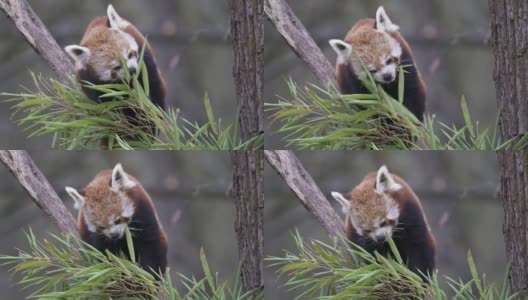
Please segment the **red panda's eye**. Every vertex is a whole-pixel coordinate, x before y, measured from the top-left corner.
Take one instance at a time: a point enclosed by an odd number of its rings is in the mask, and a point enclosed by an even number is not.
[[[117,72],[118,71],[120,71],[122,67],[119,65],[117,66],[116,66],[112,69]]]
[[[130,219],[131,218],[125,217],[121,217],[115,221],[114,224],[117,225],[123,223],[128,223]]]
[[[386,221],[384,221],[380,223],[380,227],[384,227],[388,225],[388,222]]]
[[[392,63],[393,62],[392,58],[390,58],[386,61],[386,65],[388,65]]]

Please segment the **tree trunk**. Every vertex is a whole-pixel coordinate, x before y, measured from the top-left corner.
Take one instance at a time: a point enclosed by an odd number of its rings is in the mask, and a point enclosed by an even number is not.
[[[264,15],[263,0],[229,0],[231,20],[231,36],[234,53],[233,76],[234,77],[237,100],[240,110],[239,122],[241,129],[241,134],[244,141],[248,140],[263,133],[263,101],[262,97],[263,89],[264,62],[263,58],[264,50]]]
[[[235,208],[236,216],[235,229],[238,242],[239,256],[242,262],[240,273],[242,285],[245,291],[252,291],[253,295],[256,295],[263,291],[264,285],[262,276],[263,270],[263,218],[264,202],[263,179],[263,151],[230,151],[232,163],[233,175],[233,193],[235,200]]]
[[[0,159],[5,166],[9,169],[32,198],[36,205],[47,214],[63,233],[70,233],[77,234],[77,226],[74,218],[65,206],[51,185],[29,156],[26,151],[15,150],[7,151],[2,150],[0,153]]]
[[[528,2],[516,0],[489,0],[489,5],[491,16],[491,40],[495,57],[495,72],[494,76],[496,88],[498,106],[503,109],[500,116],[500,132],[503,141],[516,137],[527,132],[528,126],[528,46],[527,42],[528,38]]]
[[[523,299],[528,296],[528,151],[499,151],[498,155],[500,174],[500,183],[499,198],[502,202],[505,214],[503,228],[507,260],[511,268],[509,280],[512,291],[521,293],[519,299]]]
[[[491,41],[495,57],[495,71],[494,76],[496,88],[498,106],[502,109],[500,116],[500,134],[503,141],[526,134],[528,127],[528,47],[526,42],[528,38],[528,2],[515,0],[489,0],[489,5],[491,17]],[[521,298],[528,297],[528,172],[527,151],[498,151],[500,175],[500,186],[499,197],[503,204],[505,213],[503,229],[505,241],[507,260],[511,267],[510,284],[513,291],[521,293]]]

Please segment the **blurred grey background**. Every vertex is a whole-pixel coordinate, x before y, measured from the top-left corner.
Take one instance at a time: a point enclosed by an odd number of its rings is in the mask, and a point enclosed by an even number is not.
[[[124,152],[84,151],[30,151],[29,153],[75,217],[77,213],[73,207],[73,201],[64,190],[65,185],[81,189],[102,169],[113,168],[117,162],[122,163],[125,170],[140,181],[155,203],[160,220],[168,236],[169,242],[168,260],[173,280],[178,285],[176,272],[202,279],[203,274],[199,258],[200,247],[204,249],[212,272],[217,272],[220,280],[235,280],[239,263],[237,245],[234,229],[234,213],[233,200],[229,195],[231,184],[231,167],[228,152],[197,151],[193,152],[145,151]],[[50,239],[49,233],[58,234],[58,229],[32,201],[16,180],[2,164],[0,164],[0,217],[0,254],[13,255],[17,253],[15,248],[28,249],[28,244],[23,233],[31,228],[39,240]],[[2,293],[1,299],[24,299],[29,293],[14,285],[16,277],[12,279],[7,267],[0,268],[0,289]]]
[[[428,87],[427,112],[435,114],[438,120],[449,125],[454,124],[461,125],[463,121],[460,106],[460,99],[465,94],[473,120],[479,120],[482,128],[487,127],[494,123],[497,111],[493,78],[494,60],[490,46],[487,42],[489,34],[489,14],[487,2],[478,0],[457,1],[425,0],[382,1],[378,0],[305,0],[287,2],[296,14],[333,66],[337,57],[327,41],[333,38],[343,39],[354,23],[361,18],[374,18],[377,7],[383,5],[391,20],[401,27],[400,31],[410,44],[416,62]],[[302,87],[311,83],[319,84],[305,63],[295,55],[270,22],[267,22],[265,32],[265,103],[276,103],[278,95],[288,99],[290,95],[285,81],[290,77]],[[266,149],[284,149],[286,144],[276,132],[278,125],[271,126],[268,121],[266,128]]]
[[[236,101],[232,76],[232,48],[228,39],[229,23],[229,11],[227,1],[218,1],[196,0],[192,1],[160,0],[147,1],[139,0],[93,0],[87,1],[73,0],[39,0],[29,2],[35,12],[42,20],[61,47],[79,43],[89,22],[96,16],[105,15],[108,3],[112,3],[119,14],[133,23],[149,40],[157,57],[158,64],[167,82],[168,90],[166,100],[167,106],[181,109],[180,115],[191,121],[203,123],[207,120],[203,104],[203,96],[207,90],[217,118],[222,118],[223,124],[232,123],[236,113],[235,109]],[[0,13],[0,92],[21,93],[24,87],[34,91],[34,86],[29,71],[41,73],[48,77],[53,75],[49,68],[30,46],[4,14]],[[5,97],[0,97],[0,149],[38,149],[51,147],[51,136],[27,139],[27,134],[10,119],[12,103],[4,103]]]
[[[495,198],[498,185],[498,169],[495,152],[442,152],[426,151],[404,152],[390,151],[378,152],[356,151],[300,151],[296,153],[301,162],[317,183],[338,214],[344,219],[339,204],[334,201],[330,194],[331,191],[348,192],[361,182],[364,176],[385,164],[391,172],[400,176],[407,182],[420,198],[430,225],[437,242],[437,266],[441,277],[445,275],[455,279],[461,278],[467,281],[470,276],[466,258],[469,249],[473,254],[479,273],[486,275],[486,283],[495,282],[501,286],[506,269],[504,242],[502,233],[503,213],[501,203]],[[329,242],[327,235],[321,224],[303,207],[280,177],[270,166],[265,164],[265,204],[264,244],[266,256],[283,256],[285,249],[296,252],[296,247],[290,234],[297,228],[305,240],[316,239]],[[266,299],[291,299],[299,293],[289,292],[283,286],[287,277],[277,277],[276,268],[265,267]]]

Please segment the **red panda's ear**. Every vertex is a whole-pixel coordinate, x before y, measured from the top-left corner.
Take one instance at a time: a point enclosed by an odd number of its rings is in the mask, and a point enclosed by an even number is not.
[[[384,9],[383,6],[380,6],[377,11],[376,14],[376,29],[381,32],[392,32],[397,31],[399,30],[399,26],[393,23],[392,22],[389,18]]]
[[[88,48],[77,45],[70,45],[65,47],[65,51],[79,64],[83,66],[87,64],[88,64],[90,57],[91,52]]]
[[[114,168],[112,172],[112,176],[111,189],[116,192],[125,190],[131,188],[132,188],[137,184],[133,181],[132,181],[123,169],[122,165],[119,162]]]
[[[338,64],[342,64],[346,63],[349,59],[352,52],[352,48],[350,44],[349,44],[344,41],[337,39],[333,39],[329,41],[329,43],[337,54],[338,56]]]
[[[331,192],[332,197],[338,202],[341,204],[342,208],[342,212],[346,215],[349,211],[350,207],[350,203],[341,193],[335,192]]]
[[[120,29],[122,30],[127,28],[130,24],[129,22],[121,18],[117,13],[113,6],[110,4],[107,9],[107,16],[109,20],[110,24],[110,28],[116,29]]]
[[[382,193],[390,191],[395,191],[400,189],[401,185],[395,182],[392,176],[385,165],[383,165],[378,171],[376,178],[376,191],[380,193]]]
[[[74,201],[74,208],[76,209],[80,209],[82,206],[85,200],[83,196],[75,189],[70,187],[65,187],[66,192],[67,192]]]

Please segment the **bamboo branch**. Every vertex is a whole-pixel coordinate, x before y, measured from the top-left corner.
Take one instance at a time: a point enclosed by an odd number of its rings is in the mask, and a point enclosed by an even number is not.
[[[68,76],[73,73],[74,67],[64,52],[59,46],[40,19],[34,12],[26,0],[0,0],[0,7],[17,28],[34,50],[46,61],[57,76],[58,80],[65,84],[69,84],[70,81]]]
[[[336,86],[335,71],[334,67],[329,62],[301,22],[295,15],[287,3],[283,0],[265,0],[264,10],[271,22],[283,37],[294,52],[299,57],[307,64],[318,80],[324,84],[330,83]]]
[[[265,150],[265,157],[269,164],[276,170],[306,209],[316,217],[331,237],[343,235],[344,224],[341,218],[330,205],[328,201],[312,178],[291,151],[279,150]]]
[[[77,229],[75,220],[72,215],[64,205],[51,185],[29,156],[26,151],[16,150],[0,150],[0,159],[5,166],[9,169],[19,182],[32,198],[36,205],[47,214],[63,233],[70,233],[77,234]]]

